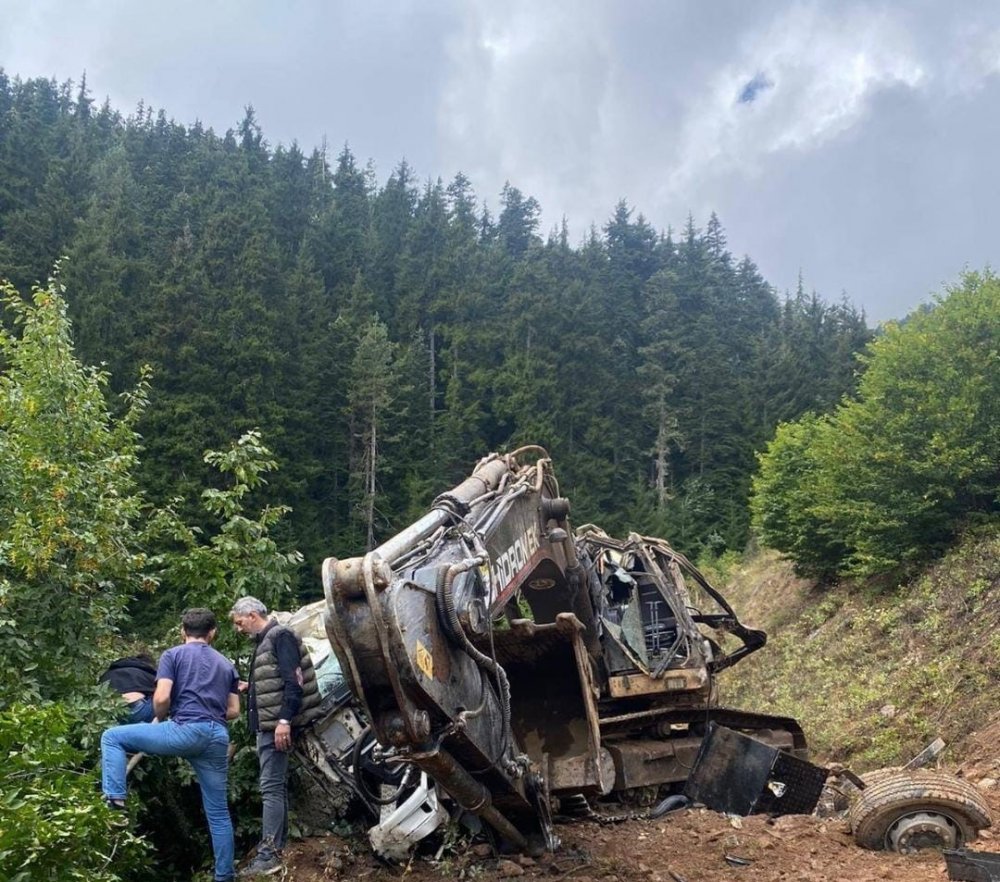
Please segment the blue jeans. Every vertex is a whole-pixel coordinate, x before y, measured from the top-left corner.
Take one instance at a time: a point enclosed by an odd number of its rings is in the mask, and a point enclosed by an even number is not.
[[[280,751],[275,748],[273,730],[257,733],[257,750],[260,770],[259,785],[263,806],[261,840],[256,853],[266,858],[281,852],[287,840],[288,822],[287,775],[289,760],[289,751]]]
[[[148,723],[152,722],[154,715],[152,701],[152,697],[146,697],[127,704],[129,710],[127,716],[123,721],[124,724],[133,724],[143,722]]]
[[[142,723],[121,725],[107,729],[101,739],[102,763],[102,790],[107,799],[124,800],[126,795],[127,753],[143,752],[150,755],[184,757],[191,763],[200,786],[203,805],[208,822],[215,860],[215,880],[230,880],[234,874],[234,834],[227,803],[228,751],[228,728],[220,722],[192,722],[179,725],[171,721],[159,723]]]

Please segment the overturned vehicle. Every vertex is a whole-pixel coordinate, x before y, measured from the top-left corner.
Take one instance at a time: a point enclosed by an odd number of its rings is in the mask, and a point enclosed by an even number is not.
[[[746,807],[776,813],[812,811],[827,774],[806,762],[806,738],[795,719],[719,707],[715,675],[765,645],[765,633],[745,627],[724,598],[687,559],[662,540],[633,534],[617,540],[592,525],[571,529],[568,500],[560,496],[550,459],[542,448],[533,446],[483,458],[464,482],[436,499],[426,515],[363,557],[323,562],[324,600],[295,614],[312,617],[313,632],[321,618],[345,686],[329,699],[328,713],[307,737],[305,746],[313,771],[350,789],[376,820],[370,836],[377,851],[394,858],[449,816],[443,802],[510,848],[539,852],[557,847],[552,815],[588,812],[602,799],[634,806],[666,804],[686,789],[703,802],[715,792],[733,795],[725,781],[727,760],[745,769],[749,756],[764,764]]]

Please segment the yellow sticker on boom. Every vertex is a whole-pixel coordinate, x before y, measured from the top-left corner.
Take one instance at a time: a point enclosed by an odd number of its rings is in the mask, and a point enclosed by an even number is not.
[[[433,678],[433,659],[431,653],[421,641],[417,639],[416,644],[416,664],[425,675],[429,678]]]

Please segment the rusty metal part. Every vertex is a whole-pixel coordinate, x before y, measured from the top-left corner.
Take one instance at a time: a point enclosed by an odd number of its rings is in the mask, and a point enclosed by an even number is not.
[[[904,765],[903,769],[910,770],[924,767],[937,758],[944,749],[946,745],[943,739],[937,737],[908,762]]]
[[[685,781],[694,766],[702,740],[701,736],[693,735],[665,740],[640,739],[606,742],[608,750],[613,758],[615,770],[614,789],[623,791],[643,787]]]
[[[685,795],[717,811],[739,815],[747,815],[757,812],[774,815],[791,814],[811,814],[817,804],[827,777],[827,770],[744,734],[713,723],[709,727],[694,766],[685,784]]]

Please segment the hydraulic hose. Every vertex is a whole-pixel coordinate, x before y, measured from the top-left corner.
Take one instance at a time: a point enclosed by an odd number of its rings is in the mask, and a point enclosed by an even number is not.
[[[442,567],[438,572],[436,598],[436,605],[439,616],[451,635],[476,664],[493,675],[498,684],[503,726],[504,739],[503,750],[507,749],[506,739],[510,726],[510,688],[506,673],[496,660],[482,652],[472,644],[465,632],[455,607],[452,589],[454,580],[457,575],[474,567],[480,562],[474,558],[452,564],[448,568]]]

